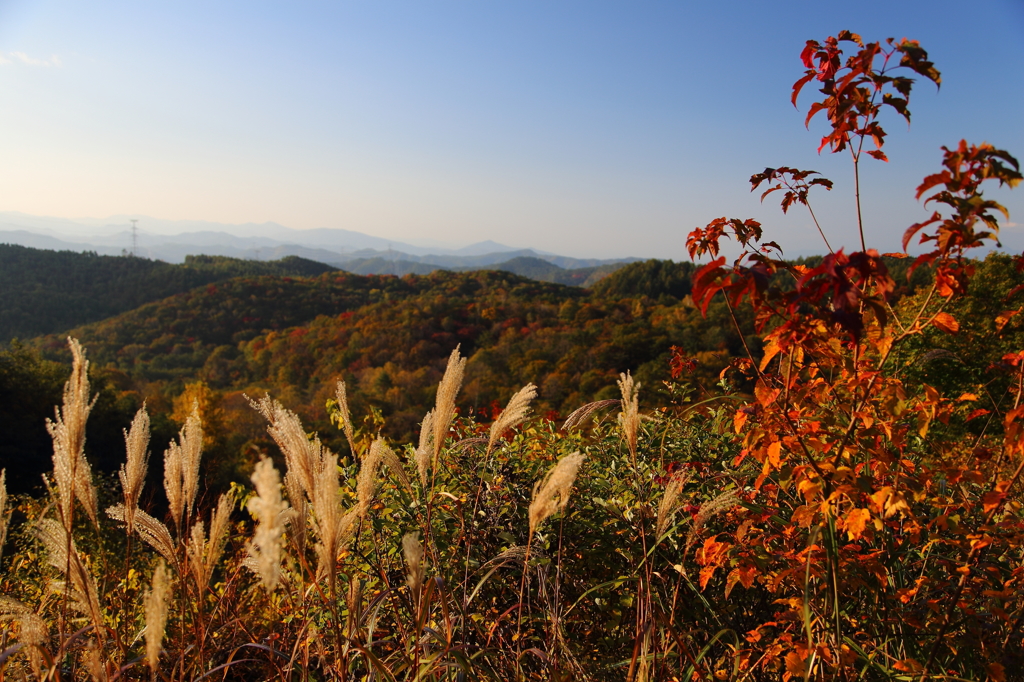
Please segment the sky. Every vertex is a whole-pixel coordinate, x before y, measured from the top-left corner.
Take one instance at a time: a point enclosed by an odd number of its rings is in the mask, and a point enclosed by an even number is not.
[[[882,251],[898,250],[903,229],[929,214],[913,197],[920,178],[939,169],[942,145],[987,141],[1024,159],[1024,0],[892,0],[851,3],[734,1],[705,2],[433,1],[312,2],[0,0],[0,210],[74,219],[124,215],[240,224],[273,221],[292,228],[341,228],[406,242],[460,246],[485,240],[579,257],[652,257],[684,259],[686,233],[720,216],[758,219],[791,256],[825,250],[805,211],[782,214],[776,203],[761,205],[746,181],[753,172],[784,165],[817,170],[836,182],[833,192],[811,200],[831,242],[853,248],[857,243],[850,156],[816,152],[824,121],[803,125],[815,89],[807,89],[795,109],[789,101],[791,84],[804,73],[798,57],[805,43],[849,28],[870,40],[907,37],[920,41],[944,77],[941,89],[919,81],[911,99],[912,126],[886,111],[888,163],[864,160],[862,188],[868,243]],[[1024,186],[989,194],[1012,211],[1002,235],[1006,249],[1024,251]]]

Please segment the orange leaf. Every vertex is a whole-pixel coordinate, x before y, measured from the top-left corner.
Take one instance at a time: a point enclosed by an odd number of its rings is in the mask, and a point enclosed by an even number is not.
[[[987,671],[991,679],[995,682],[1005,682],[1006,678],[1004,666],[997,662],[986,665]]]
[[[763,379],[759,379],[756,383],[754,393],[758,401],[762,406],[766,407],[773,403],[781,391],[778,389],[772,389],[765,385]]]
[[[768,448],[768,459],[775,468],[781,468],[781,441],[775,441],[770,444]]]
[[[741,408],[734,415],[734,429],[736,434],[740,434],[747,420],[749,415],[745,409]]]
[[[1020,313],[1022,309],[1017,309],[1019,310],[1004,311],[995,318],[995,331],[1000,334],[1011,318]]]
[[[997,508],[1007,496],[1004,492],[996,491],[990,491],[982,497],[983,512],[987,514]]]
[[[864,531],[867,524],[870,520],[871,516],[869,510],[861,508],[856,508],[849,513],[845,518],[845,527],[850,540],[856,540],[860,538]]]
[[[932,321],[932,324],[942,331],[949,334],[954,334],[958,333],[960,326],[957,320],[951,315],[944,312],[939,312]]]
[[[795,677],[805,677],[806,669],[805,659],[796,652],[790,652],[785,658],[786,672]]]
[[[911,658],[906,658],[892,665],[894,669],[904,672],[919,672],[923,667],[919,662]]]

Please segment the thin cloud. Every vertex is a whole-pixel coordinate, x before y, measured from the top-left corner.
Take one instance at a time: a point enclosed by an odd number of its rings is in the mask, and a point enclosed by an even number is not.
[[[20,64],[32,67],[41,67],[45,68],[62,66],[62,61],[58,55],[53,55],[48,59],[40,59],[32,57],[23,52],[17,51],[6,53],[0,52],[0,65]]]

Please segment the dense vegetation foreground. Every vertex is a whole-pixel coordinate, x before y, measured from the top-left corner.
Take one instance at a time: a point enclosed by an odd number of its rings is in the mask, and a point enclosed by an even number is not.
[[[829,255],[812,263],[787,262],[756,221],[721,218],[690,233],[690,255],[705,262],[689,282],[687,308],[722,315],[738,348],[720,372],[707,373],[709,356],[665,349],[670,380],[645,387],[628,371],[617,375],[616,397],[582,404],[563,421],[531,416],[539,388],[531,382],[506,392],[494,413],[458,409],[470,366],[452,326],[418,340],[403,363],[444,346],[430,410],[415,417],[415,443],[388,434],[385,416],[375,403],[349,401],[349,384],[327,379],[330,365],[360,369],[351,349],[376,343],[322,320],[299,333],[230,339],[256,360],[302,379],[302,395],[317,395],[329,422],[315,434],[274,395],[250,395],[246,407],[275,444],[249,466],[247,484],[203,485],[204,473],[219,465],[206,449],[236,424],[209,408],[200,389],[182,394],[179,432],[158,462],[149,462],[155,421],[143,405],[126,431],[117,479],[101,475],[84,452],[94,404],[85,349],[71,338],[72,369],[56,414],[46,425],[54,453],[43,496],[0,498],[0,679],[549,680],[1024,680],[1024,329],[1021,325],[1024,257],[969,258],[970,250],[994,241],[1002,207],[981,194],[986,181],[1014,187],[1022,179],[1016,159],[997,148],[963,142],[943,150],[942,167],[917,189],[935,214],[906,230],[902,254],[881,255],[865,245],[856,190],[860,250],[833,249],[826,226],[817,226]],[[885,160],[878,116],[883,105],[909,119],[910,72],[938,83],[939,73],[914,41],[871,43],[847,32],[806,46],[793,102],[811,81],[823,86],[808,115],[825,114],[831,128],[821,148],[850,153],[858,179],[862,154]],[[813,171],[779,167],[751,177],[752,187],[781,193],[783,209],[810,208],[810,192],[833,188]],[[388,290],[334,291],[325,279],[292,288],[304,302],[345,295],[384,298]],[[902,259],[901,280],[928,271],[923,286],[896,301],[893,261]],[[399,400],[425,377],[401,366],[409,384],[383,382],[384,399]],[[719,251],[726,235],[741,246],[731,265]],[[550,309],[588,322],[583,304]],[[510,326],[507,336],[523,339],[542,327]],[[418,280],[380,280],[398,294]],[[543,358],[550,344],[539,341],[523,356]],[[406,419],[419,398],[387,416]],[[911,261],[905,252],[915,238],[924,251]],[[245,366],[223,356],[225,374]],[[214,337],[231,330],[213,319]],[[255,279],[231,286],[272,286]],[[841,45],[856,51],[843,63]]]

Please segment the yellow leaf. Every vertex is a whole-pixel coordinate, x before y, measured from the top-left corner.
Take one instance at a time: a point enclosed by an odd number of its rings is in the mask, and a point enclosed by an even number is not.
[[[770,362],[781,350],[775,338],[771,338],[764,348],[764,355],[758,368],[763,372]]]
[[[871,518],[869,510],[861,508],[857,508],[848,513],[845,519],[845,527],[850,540],[856,540],[860,538],[864,531],[867,524]]]

